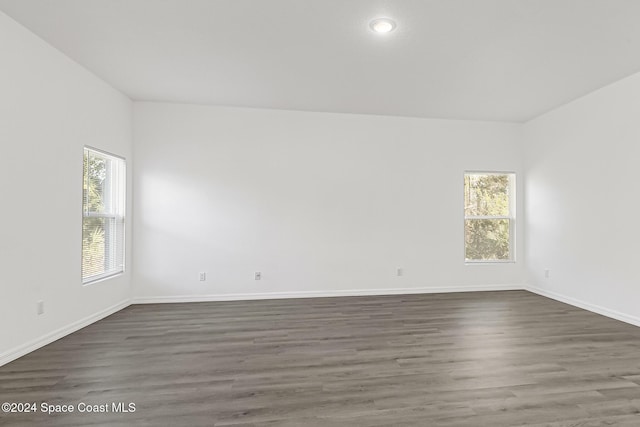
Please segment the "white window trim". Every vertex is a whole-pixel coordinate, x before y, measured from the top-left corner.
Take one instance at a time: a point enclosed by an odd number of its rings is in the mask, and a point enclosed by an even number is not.
[[[83,148],[83,164],[84,162],[84,154],[85,150],[91,151],[106,157],[109,157],[116,160],[122,161],[122,175],[123,181],[121,184],[122,192],[121,209],[122,215],[105,213],[87,212],[84,209],[84,199],[82,202],[82,211],[81,222],[83,227],[85,217],[110,218],[122,223],[123,228],[122,239],[122,251],[123,255],[121,268],[116,271],[111,271],[94,275],[84,278],[82,268],[82,257],[84,256],[82,244],[82,238],[80,252],[81,258],[80,279],[83,286],[89,285],[104,281],[111,278],[119,276],[125,273],[126,269],[126,188],[127,175],[126,158],[91,146],[85,145]],[[116,250],[115,246],[112,251]]]
[[[516,188],[517,174],[512,171],[484,171],[471,170],[463,172],[463,183],[466,175],[510,175],[508,193],[509,191],[509,216],[468,216],[464,214],[464,204],[463,207],[463,218],[462,255],[465,265],[480,265],[503,264],[513,264],[517,262],[516,255],[516,197],[517,199]],[[466,258],[465,224],[467,220],[472,220],[475,219],[504,219],[509,220],[509,231],[510,235],[509,244],[509,252],[510,258],[506,260],[500,260],[496,259],[490,260],[475,260]]]

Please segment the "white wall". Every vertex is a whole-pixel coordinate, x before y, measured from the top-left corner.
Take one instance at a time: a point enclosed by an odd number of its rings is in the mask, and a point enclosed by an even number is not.
[[[134,250],[135,268],[134,277],[136,301],[218,299],[275,296],[373,293],[500,288],[523,284],[522,244],[518,248],[520,255],[516,264],[464,266],[463,257],[462,183],[464,170],[493,170],[521,172],[520,125],[506,124],[264,110],[153,103],[134,103],[135,152],[134,183],[136,195]],[[207,271],[207,282],[198,281],[199,271]],[[253,271],[262,271],[262,281],[253,280]],[[397,267],[404,267],[404,277],[395,277]]]
[[[525,125],[245,109],[136,102],[134,126],[131,101],[0,12],[0,190],[0,365],[129,304],[131,293],[132,252],[135,261],[133,293],[137,301],[185,300],[498,289],[522,286],[525,281],[536,292],[640,325],[640,274],[634,264],[640,254],[640,231],[633,220],[640,207],[637,165],[640,154],[640,74],[627,78],[538,118]],[[131,178],[128,183],[127,272],[119,277],[82,287],[80,275],[82,147],[86,144],[126,157],[136,190],[136,212],[132,210]],[[497,265],[465,265],[463,261],[462,176],[464,170],[516,171],[519,186],[517,263]],[[44,300],[45,314],[37,316],[36,301]],[[262,271],[262,281],[253,280],[253,271]],[[207,281],[198,281],[199,271],[207,271]],[[401,278],[394,274],[399,266],[405,271]],[[135,154],[132,145],[132,129],[135,133]]]
[[[640,274],[637,265],[640,254],[640,231],[636,217],[640,210],[640,176],[638,163],[640,159],[640,73],[600,90],[527,123],[524,128],[526,143],[526,180],[527,262],[529,282],[536,291],[616,318],[640,325]],[[544,274],[545,268],[551,271],[548,279]]]
[[[0,204],[0,365],[128,303],[130,292],[130,274],[88,286],[82,286],[80,269],[81,243],[82,160],[84,143],[130,158],[132,139],[132,110],[131,101],[0,12],[0,185],[1,193]],[[38,317],[36,307],[37,300],[44,300],[45,313]]]

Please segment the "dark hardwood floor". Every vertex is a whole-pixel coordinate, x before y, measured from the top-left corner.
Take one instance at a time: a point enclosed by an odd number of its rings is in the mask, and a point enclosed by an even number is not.
[[[135,305],[0,368],[0,402],[36,403],[38,413],[0,413],[0,425],[86,426],[91,425],[128,426],[470,426],[477,427],[520,426],[640,426],[640,329],[524,291],[491,292],[151,305]],[[74,414],[41,414],[42,402],[50,405],[73,404]],[[79,413],[79,404],[108,405],[109,413]],[[113,412],[113,403],[135,404],[135,412]]]

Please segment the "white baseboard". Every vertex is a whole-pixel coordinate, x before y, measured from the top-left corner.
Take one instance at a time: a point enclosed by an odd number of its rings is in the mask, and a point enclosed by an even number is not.
[[[130,300],[128,299],[118,303],[99,312],[72,323],[22,345],[4,352],[0,354],[0,367],[14,360],[70,334],[110,315],[125,308],[130,305]]]
[[[311,291],[285,292],[195,295],[139,297],[122,301],[97,313],[93,314],[24,344],[4,352],[0,354],[0,367],[8,363],[110,315],[123,309],[132,304],[173,303],[219,301],[307,298],[351,296],[386,295],[442,293],[520,290],[526,289],[523,285],[482,285],[480,286],[428,287],[418,288],[393,288]]]
[[[478,286],[436,287],[412,288],[391,288],[313,291],[281,292],[259,293],[215,294],[138,297],[134,297],[130,303],[135,304],[172,303],[197,302],[275,299],[315,298],[324,297],[357,296],[382,295],[415,294],[461,292],[495,291],[512,290],[524,290],[523,285],[484,285]]]
[[[223,294],[162,296],[148,297],[136,297],[131,300],[124,300],[112,306],[15,348],[11,349],[0,354],[0,367],[14,360],[123,309],[132,304],[173,303],[192,302],[225,301],[327,297],[382,295],[416,294],[493,291],[518,290],[526,290],[580,308],[640,327],[640,318],[576,299],[531,285],[484,285],[480,286],[465,286],[443,287],[363,289],[316,291]]]
[[[613,310],[611,310],[601,306],[589,303],[551,291],[530,285],[526,285],[525,290],[580,308],[617,320],[637,326],[640,326],[640,318]]]

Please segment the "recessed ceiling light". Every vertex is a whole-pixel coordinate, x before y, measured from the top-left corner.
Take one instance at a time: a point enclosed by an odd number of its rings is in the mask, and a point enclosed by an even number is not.
[[[374,32],[381,33],[388,33],[394,30],[396,26],[395,22],[388,18],[380,18],[370,21],[370,27]]]

